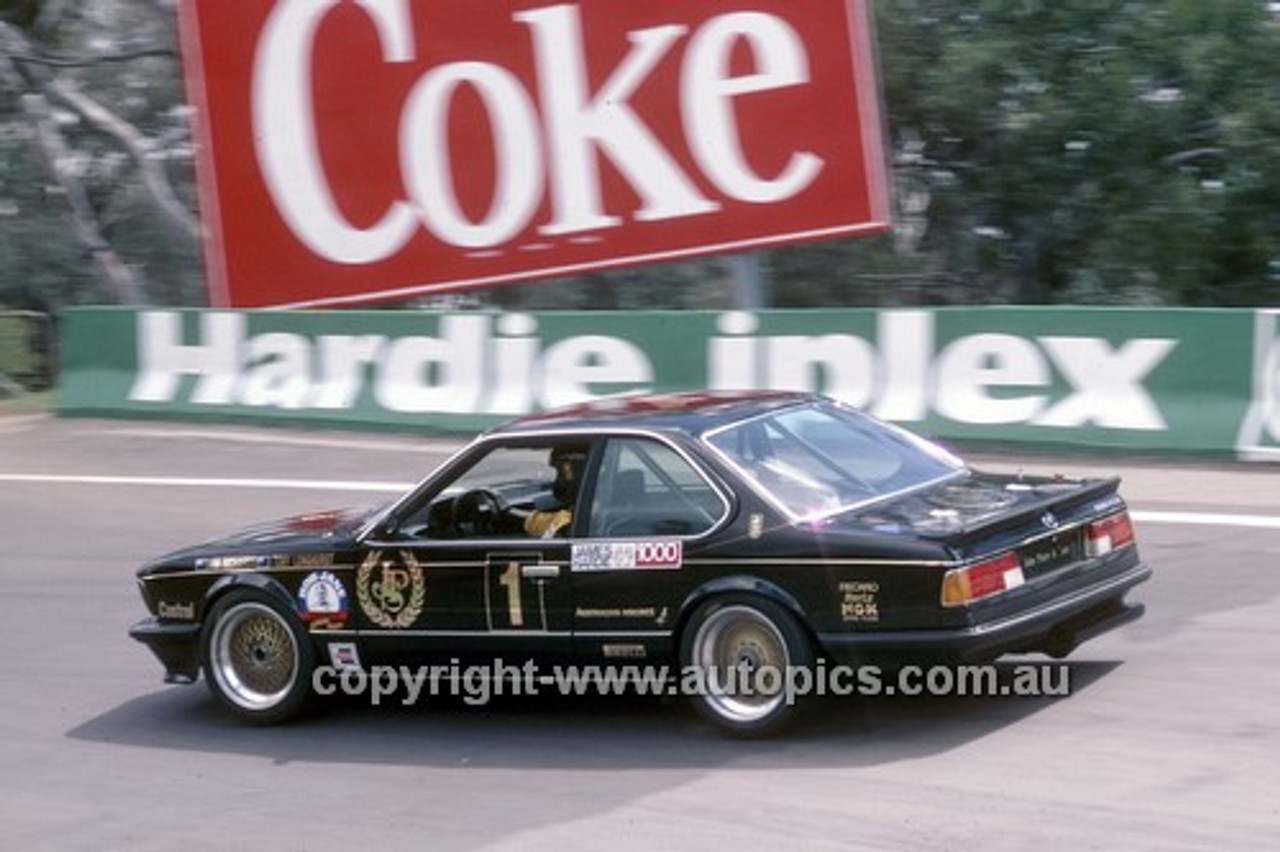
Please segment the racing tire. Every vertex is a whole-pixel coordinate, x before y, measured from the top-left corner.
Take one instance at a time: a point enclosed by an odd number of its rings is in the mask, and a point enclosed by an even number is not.
[[[270,595],[254,589],[239,589],[230,592],[217,601],[206,620],[201,643],[203,668],[207,685],[215,699],[239,719],[257,725],[274,724],[298,715],[310,699],[315,655],[310,639],[296,616]]]
[[[752,738],[771,736],[794,724],[805,707],[804,697],[796,694],[794,674],[802,668],[811,676],[815,659],[812,642],[794,615],[779,604],[752,594],[718,596],[701,604],[693,614],[681,636],[680,649],[683,682],[697,713],[733,737]]]

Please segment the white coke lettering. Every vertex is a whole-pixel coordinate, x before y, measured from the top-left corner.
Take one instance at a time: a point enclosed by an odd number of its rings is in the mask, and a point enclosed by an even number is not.
[[[476,61],[446,63],[426,70],[403,104],[398,142],[405,197],[388,199],[383,217],[368,227],[355,226],[341,213],[321,157],[312,82],[316,37],[322,22],[343,0],[280,0],[271,12],[255,53],[252,98],[256,154],[270,195],[291,230],[315,255],[340,264],[371,264],[397,255],[421,227],[446,244],[476,250],[504,246],[531,227],[549,192],[549,220],[536,224],[539,235],[551,237],[620,226],[624,217],[605,208],[599,163],[606,158],[636,193],[636,221],[655,221],[715,213],[723,201],[707,197],[633,106],[633,97],[649,82],[654,70],[688,38],[680,66],[679,102],[683,134],[702,177],[728,200],[758,204],[777,203],[796,197],[815,181],[825,162],[811,151],[795,150],[776,175],[759,175],[748,160],[734,102],[749,95],[805,85],[810,81],[807,47],[792,26],[778,16],[757,12],[726,13],[712,18],[691,34],[688,25],[673,23],[627,32],[631,48],[594,93],[589,88],[584,32],[578,4],[560,4],[515,13],[511,20],[529,30],[537,79],[530,86],[502,65]],[[479,97],[494,138],[494,185],[488,209],[473,220],[460,203],[454,182],[455,164],[448,144],[450,105],[463,87]],[[384,63],[410,63],[418,58],[409,0],[354,0],[376,27]],[[734,73],[728,60],[744,48],[754,65],[750,73]]]

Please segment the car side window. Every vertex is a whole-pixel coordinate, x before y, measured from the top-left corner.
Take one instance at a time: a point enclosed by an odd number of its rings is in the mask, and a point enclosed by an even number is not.
[[[656,440],[643,438],[620,438],[609,441],[604,450],[593,496],[586,536],[598,538],[699,535],[709,530],[719,522],[727,510],[723,499],[702,474],[682,455],[671,447]]]
[[[555,472],[548,462],[553,447],[548,446],[497,446],[478,458],[439,493],[400,520],[398,535],[409,538],[445,539],[527,537],[523,525],[524,518],[553,499]]]

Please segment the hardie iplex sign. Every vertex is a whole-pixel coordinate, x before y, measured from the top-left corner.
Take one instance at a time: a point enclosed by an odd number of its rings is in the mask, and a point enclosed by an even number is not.
[[[213,304],[244,307],[346,304],[883,229],[888,224],[886,169],[868,3],[863,0],[603,0],[569,3],[523,0],[180,0],[184,61],[199,128],[199,169]]]
[[[779,388],[819,391],[917,431],[949,438],[1247,454],[1258,458],[1280,456],[1280,420],[1277,396],[1280,335],[1274,314],[1239,310],[1187,311],[986,308],[939,310],[770,311],[761,313],[613,312],[527,314],[383,312],[146,311],[83,309],[70,311],[59,407],[64,413],[225,418],[338,425],[471,430],[507,417],[621,393],[703,389]]]

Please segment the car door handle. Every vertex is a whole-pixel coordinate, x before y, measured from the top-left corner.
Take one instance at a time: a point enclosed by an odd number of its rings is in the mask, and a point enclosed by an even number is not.
[[[555,565],[548,565],[534,564],[521,566],[521,573],[524,578],[531,579],[551,579],[559,577],[560,573],[560,567]]]

